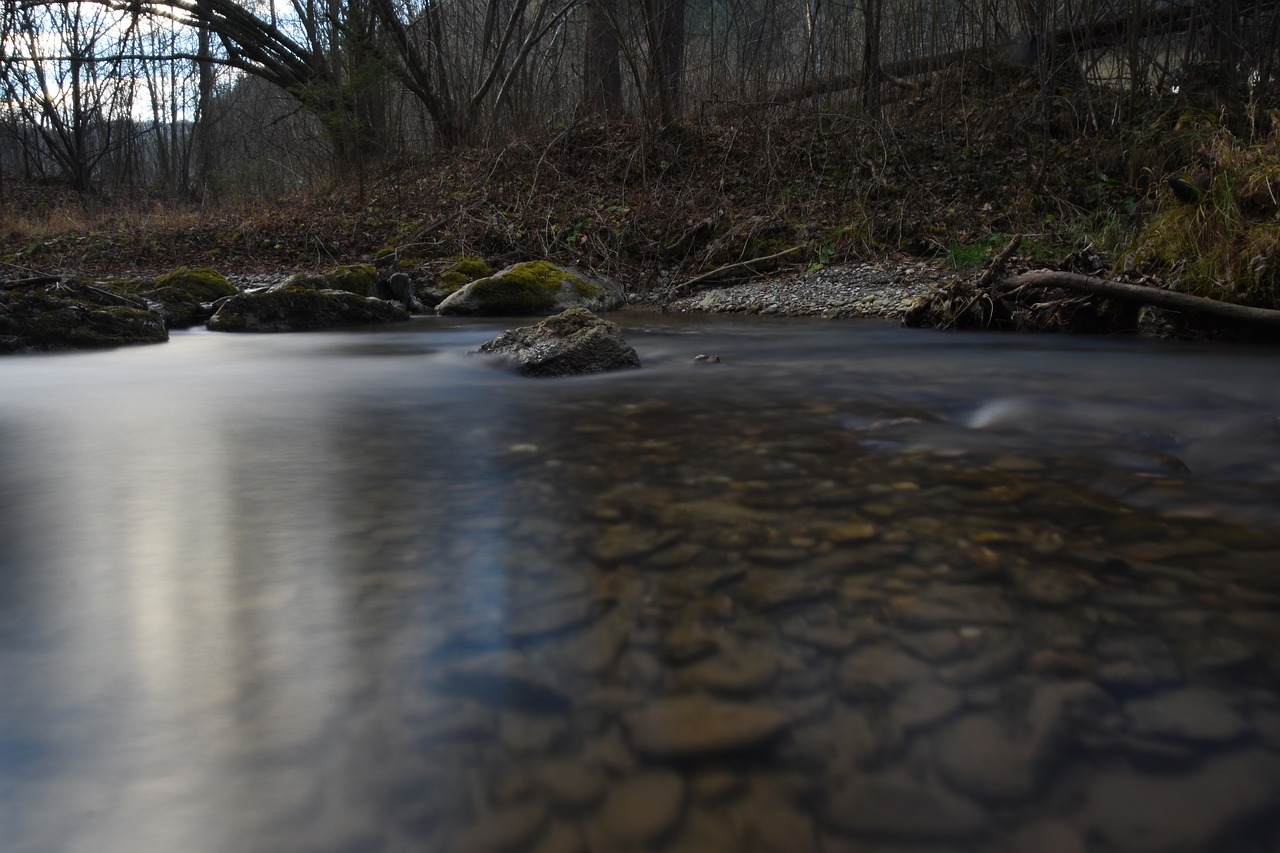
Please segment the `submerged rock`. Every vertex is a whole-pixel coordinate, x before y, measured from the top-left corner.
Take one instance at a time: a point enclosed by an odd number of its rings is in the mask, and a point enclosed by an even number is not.
[[[547,315],[577,307],[593,311],[606,311],[618,307],[623,301],[621,290],[611,282],[595,280],[545,261],[535,261],[512,265],[496,273],[462,285],[437,306],[437,313],[444,315],[512,316]]]
[[[689,757],[728,752],[757,746],[778,736],[789,724],[789,716],[769,704],[729,701],[713,699],[702,693],[656,700],[643,708],[624,714],[623,721],[633,746],[642,754],[665,758]]]
[[[262,292],[238,294],[227,299],[206,325],[210,330],[232,332],[273,332],[314,330],[338,326],[396,322],[410,319],[409,313],[402,307],[387,301],[342,291],[288,285]]]
[[[566,376],[640,367],[640,361],[634,349],[626,344],[616,324],[600,318],[583,308],[571,308],[534,326],[506,331],[497,338],[481,346],[478,352],[504,356],[514,364],[517,372],[531,376]]]
[[[900,779],[856,775],[829,796],[826,808],[826,820],[839,831],[847,834],[877,836],[916,842],[927,841],[963,841],[981,835],[986,829],[986,815],[973,801],[938,788]]]
[[[143,300],[121,294],[106,286],[73,281],[5,286],[0,282],[0,352],[114,347],[124,345],[167,341],[168,335],[163,317]]]

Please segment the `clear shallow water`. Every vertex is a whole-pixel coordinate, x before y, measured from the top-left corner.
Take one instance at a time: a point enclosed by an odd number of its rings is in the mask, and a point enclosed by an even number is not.
[[[1273,351],[1115,341],[941,335],[868,324],[641,318],[625,320],[645,370],[570,380],[522,380],[467,354],[503,325],[426,320],[374,332],[246,337],[187,332],[162,347],[0,360],[0,849],[21,851],[436,850],[1272,850],[1280,841],[1280,577],[1280,397]],[[722,365],[693,364],[701,352],[720,354]]]

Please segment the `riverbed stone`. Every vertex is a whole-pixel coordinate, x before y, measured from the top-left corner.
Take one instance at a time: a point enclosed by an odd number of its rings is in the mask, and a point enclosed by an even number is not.
[[[1223,693],[1210,688],[1193,687],[1164,692],[1128,702],[1124,707],[1130,731],[1140,736],[1168,738],[1203,743],[1224,743],[1240,738],[1250,731],[1250,726],[1234,705]]]
[[[1099,682],[1114,689],[1145,689],[1177,685],[1183,681],[1182,671],[1172,651],[1164,640],[1159,637],[1150,635],[1113,635],[1100,638],[1095,645],[1095,652],[1102,662],[1095,676]]]
[[[1048,683],[1037,688],[1020,716],[1011,718],[1009,714],[974,713],[960,719],[940,732],[934,739],[934,757],[939,773],[960,791],[985,800],[1001,801],[1023,799],[1034,795],[1052,770],[1060,752],[1070,739],[1075,721],[1082,717],[1096,717],[1110,707],[1110,700],[1102,690],[1091,682]]]
[[[735,594],[746,608],[759,612],[767,612],[794,605],[824,601],[835,594],[831,584],[824,581],[769,572],[753,572],[749,581],[736,590]]]
[[[947,628],[927,631],[905,631],[895,635],[895,639],[905,648],[922,659],[934,664],[945,663],[958,657],[964,650],[966,645],[964,641],[954,629]]]
[[[1017,572],[1014,577],[1014,592],[1017,597],[1029,603],[1052,607],[1060,607],[1077,602],[1089,594],[1091,587],[1085,580],[1075,573],[1058,569],[1033,569]]]
[[[572,705],[571,697],[552,681],[552,674],[539,667],[523,653],[513,649],[477,655],[453,665],[447,669],[442,687],[445,691],[493,705],[543,713],[563,713]]]
[[[556,820],[551,823],[543,834],[537,839],[536,844],[528,853],[587,853],[586,841],[579,826],[574,822],[566,820]]]
[[[464,853],[509,853],[524,848],[546,825],[548,818],[547,808],[539,803],[529,803],[478,815],[474,824],[459,842],[458,849]]]
[[[1251,819],[1275,814],[1280,804],[1280,756],[1260,751],[1248,751],[1208,757],[1199,767],[1181,774],[1146,774],[1130,768],[1118,768],[1091,779],[1078,822],[1098,835],[1117,853],[1195,853],[1212,848],[1214,842]]]
[[[535,766],[531,775],[552,806],[560,810],[576,812],[586,810],[601,800],[608,786],[608,778],[601,770],[585,761],[568,759],[549,759]]]
[[[1010,625],[1017,621],[1016,613],[1005,598],[1001,589],[994,587],[933,583],[924,588],[918,595],[906,596],[894,599],[890,611],[891,619],[901,625],[913,628],[933,628],[962,625]]]
[[[995,638],[977,655],[971,659],[950,663],[939,668],[938,673],[940,679],[951,686],[971,687],[990,682],[1008,675],[1016,670],[1022,662],[1023,652],[1021,645],[1016,639],[1008,637]]]
[[[507,615],[503,624],[507,636],[515,640],[522,640],[554,634],[585,625],[590,622],[597,608],[597,603],[591,595],[583,594],[537,601],[518,602]]]
[[[898,730],[878,728],[865,711],[838,704],[827,717],[798,725],[791,734],[789,746],[791,754],[805,765],[824,769],[831,778],[843,778],[856,769],[865,769],[879,757],[897,746],[894,736]]]
[[[1036,791],[1042,774],[1042,767],[1050,746],[1043,731],[1023,737],[994,715],[982,713],[966,716],[943,731],[935,741],[935,758],[940,774],[959,790],[967,794],[986,800],[1010,800],[1028,797]]]
[[[1048,818],[1039,820],[1021,828],[1013,835],[1008,846],[1008,853],[1087,853],[1086,844],[1078,828],[1064,820]]]
[[[909,685],[895,700],[889,711],[890,718],[895,725],[908,732],[916,729],[930,727],[953,715],[964,706],[963,695],[955,689],[933,681],[921,681]]]
[[[841,694],[850,698],[871,699],[882,699],[891,697],[914,683],[931,678],[932,671],[930,666],[897,647],[886,645],[878,645],[855,650],[842,661],[836,672],[836,683]]]
[[[861,775],[852,778],[829,794],[823,808],[824,820],[843,833],[918,842],[970,840],[984,834],[987,819],[982,809],[973,801],[939,787],[887,776]]]
[[[587,828],[587,837],[594,850],[625,851],[649,846],[667,836],[676,829],[684,809],[686,785],[682,777],[671,770],[654,769],[643,771],[614,783],[609,789],[604,803]]]
[[[656,699],[647,706],[625,713],[622,718],[632,744],[637,751],[654,757],[669,758],[689,757],[727,752],[754,747],[773,739],[787,728],[790,718],[782,711],[765,702],[744,702],[714,699],[703,693]]]
[[[702,689],[713,693],[735,695],[746,695],[762,691],[775,681],[781,664],[777,652],[768,647],[760,645],[750,645],[728,649],[696,663],[683,667],[672,674],[671,681],[676,688]]]

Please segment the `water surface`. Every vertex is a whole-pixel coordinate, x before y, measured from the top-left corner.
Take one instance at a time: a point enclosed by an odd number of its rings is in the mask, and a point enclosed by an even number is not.
[[[702,851],[1273,851],[1280,845],[1280,399],[1274,351],[1119,340],[945,335],[864,323],[639,317],[623,320],[644,370],[568,380],[525,380],[468,353],[503,324],[425,319],[376,331],[257,336],[178,333],[166,346],[0,360],[0,850],[59,851],[697,850]]]

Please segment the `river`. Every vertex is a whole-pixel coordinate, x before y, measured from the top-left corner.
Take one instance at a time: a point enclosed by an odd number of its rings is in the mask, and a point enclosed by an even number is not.
[[[638,316],[620,319],[644,369],[564,380],[526,380],[469,353],[504,324],[429,318],[376,330],[251,337],[180,331],[164,346],[0,359],[0,850],[18,853],[469,851],[961,851],[1139,853],[1280,850],[1280,391],[1275,350],[1108,339],[944,334],[858,322]]]

